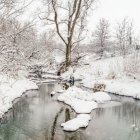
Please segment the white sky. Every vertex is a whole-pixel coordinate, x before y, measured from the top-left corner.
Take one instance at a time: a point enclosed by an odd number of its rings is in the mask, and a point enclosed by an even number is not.
[[[97,5],[97,9],[93,12],[93,15],[91,19],[90,20],[90,27],[89,25],[90,29],[94,24],[95,23],[97,23],[100,18],[104,18],[108,19],[110,23],[113,26],[111,27],[115,26],[116,23],[120,21],[125,17],[131,18],[130,19],[133,21],[135,28],[136,26],[137,34],[139,30],[140,31],[140,0],[100,0]]]
[[[98,0],[100,1],[96,0],[98,1],[96,5],[97,5],[97,7],[93,12],[91,18],[90,16],[89,24],[88,26],[89,30],[94,30],[96,25],[100,18],[104,18],[108,19],[112,28],[115,27],[116,23],[123,19],[125,17],[126,17],[130,18],[133,22],[137,33],[140,33],[140,15],[139,17],[140,11],[140,0]],[[35,0],[32,4],[27,10],[27,11],[24,17],[26,20],[30,18],[34,17],[36,12],[34,11],[38,11],[37,8],[40,7],[41,4],[40,4],[42,0]]]

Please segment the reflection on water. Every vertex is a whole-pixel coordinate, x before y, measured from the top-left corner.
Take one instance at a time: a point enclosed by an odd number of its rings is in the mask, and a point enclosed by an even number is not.
[[[75,117],[76,115],[73,110],[71,110],[68,106],[64,106],[63,104],[56,101],[57,95],[51,98],[50,93],[55,89],[60,89],[62,86],[55,84],[49,84],[47,85],[42,85],[38,91],[34,91],[34,96],[30,97],[25,96],[19,101],[14,103],[13,109],[10,110],[8,114],[6,114],[4,120],[3,118],[2,123],[0,126],[0,140],[140,140],[140,101],[136,101],[130,98],[126,98],[118,96],[114,96],[113,99],[117,101],[121,101],[121,103],[113,102],[103,105],[99,108],[93,111],[91,115],[92,119],[89,125],[86,129],[81,129],[77,131],[72,133],[64,132],[61,127],[60,124],[70,119]],[[31,95],[32,91],[28,94]]]
[[[65,121],[66,123],[69,119],[70,121],[70,110],[71,109],[67,108],[65,110]]]
[[[51,133],[51,140],[54,140],[54,138],[56,130],[56,126],[59,115],[62,113],[63,109],[62,107],[60,110],[56,115],[52,126]]]
[[[140,138],[140,102],[138,101],[130,102],[132,101],[128,102],[122,100],[122,104],[120,105],[115,106],[106,108],[104,109],[96,109],[92,116],[94,116],[90,123],[90,124],[87,130],[89,137],[90,140],[92,139],[99,140],[139,140]],[[94,130],[92,133],[91,130]]]

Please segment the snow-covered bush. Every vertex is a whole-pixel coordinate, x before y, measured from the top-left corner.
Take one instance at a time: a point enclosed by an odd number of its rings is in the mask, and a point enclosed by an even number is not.
[[[134,53],[128,56],[124,59],[124,69],[125,73],[132,75],[136,75],[140,73],[140,56],[139,51],[135,51]]]

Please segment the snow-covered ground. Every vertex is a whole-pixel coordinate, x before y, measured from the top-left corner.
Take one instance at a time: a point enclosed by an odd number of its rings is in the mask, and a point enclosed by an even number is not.
[[[3,82],[1,82],[0,87],[0,119],[4,113],[8,111],[8,109],[12,107],[12,101],[17,98],[21,96],[22,94],[28,90],[34,89],[38,89],[38,86],[34,83],[33,82],[26,79],[22,80],[12,80],[12,84],[11,82],[7,82],[3,80]]]
[[[86,114],[81,114],[79,115],[75,118],[66,122],[67,123],[62,123],[61,125],[63,128],[63,130],[68,131],[75,131],[80,128],[84,128],[88,126],[89,122],[91,119],[90,115]]]
[[[86,87],[91,88],[93,88],[94,83],[97,83],[106,85],[105,91],[108,92],[120,95],[132,97],[138,99],[140,99],[140,82],[136,80],[128,78],[124,78],[126,79],[113,79],[107,80],[109,79],[105,80],[95,80],[93,83],[88,80],[87,79],[83,80],[82,84]]]
[[[89,78],[89,80],[92,79],[109,78],[111,78],[112,75],[114,75],[117,77],[115,78],[120,78],[123,73],[123,58],[121,57],[109,58],[101,60],[94,60],[94,57],[87,57],[89,58],[85,58],[81,63],[83,63],[83,65],[79,66],[76,70],[74,74],[75,78],[80,78],[85,79]],[[88,65],[84,65],[84,63],[88,63]]]
[[[88,75],[83,75],[83,79],[81,83],[86,87],[91,88],[93,88],[96,83],[102,84],[106,85],[105,91],[121,95],[129,96],[135,98],[140,99],[140,82],[137,80],[127,76],[127,75],[124,70],[124,66],[125,60],[122,59],[122,57],[117,57],[108,59],[104,60],[101,60],[94,62],[91,64],[89,69],[87,70],[90,71],[86,74]],[[77,72],[77,74],[79,70],[80,72],[80,69],[78,69]],[[99,68],[97,70],[97,67],[101,67]],[[95,70],[97,72],[92,72]],[[77,75],[76,72],[75,75]],[[92,65],[92,69],[91,67]]]
[[[74,86],[72,87],[71,87],[58,97],[58,100],[65,103],[70,106],[74,109],[76,113],[89,113],[94,109],[98,107],[98,104],[96,103],[104,103],[111,100],[111,98],[107,93],[103,92],[98,92],[94,93],[82,90],[82,89],[75,86]]]
[[[126,58],[121,57],[114,57],[103,59],[97,59],[94,55],[90,54],[92,55],[88,55],[82,59],[78,66],[74,67],[70,67],[68,71],[63,74],[62,73],[62,78],[65,79],[69,79],[71,75],[73,75],[75,79],[81,79],[81,84],[85,87],[92,89],[93,89],[95,84],[99,84],[105,85],[105,92],[96,92],[96,93],[84,91],[81,89],[74,86],[69,88],[69,89],[58,97],[58,100],[63,102],[67,104],[73,108],[77,113],[89,113],[94,109],[98,108],[98,104],[100,103],[104,103],[111,100],[111,97],[106,93],[109,92],[121,95],[129,96],[135,98],[140,99],[140,82],[130,77],[128,77],[128,71],[125,70],[131,70],[131,66],[128,66],[128,60],[131,61],[131,56],[127,56]],[[78,117],[63,124],[62,125],[64,130],[70,131],[74,131],[81,127],[81,124],[77,123],[74,122],[76,121]],[[87,126],[87,122],[82,121],[85,123],[86,127]],[[129,64],[131,63],[130,61]]]
[[[83,86],[93,89],[94,85],[98,83],[105,84],[106,86],[105,92],[110,92],[121,95],[130,96],[135,98],[140,99],[140,82],[127,76],[129,74],[124,70],[132,67],[128,66],[127,68],[127,63],[128,59],[130,61],[131,56],[126,56],[128,57],[124,59],[123,57],[113,57],[104,59],[96,60],[96,59],[95,55],[87,55],[83,60],[82,59],[80,63],[82,63],[80,66],[73,68],[70,68],[70,70],[62,75],[62,77],[66,77],[67,78],[72,74],[74,75],[75,79],[82,79],[81,84],[83,84]],[[73,71],[74,68],[74,72]]]
[[[94,92],[85,91],[82,89],[78,87],[74,86],[71,87],[66,90],[59,91],[60,95],[58,97],[58,101],[64,102],[66,104],[70,106],[75,112],[79,114],[77,117],[69,121],[62,124],[61,125],[65,131],[74,131],[82,127],[87,127],[90,120],[90,114],[92,110],[98,108],[98,104],[105,103],[112,100],[111,99],[111,98],[107,92],[109,92],[121,95],[130,96],[134,98],[140,99],[140,85],[139,81],[132,79],[127,77],[124,70],[125,68],[124,64],[126,61],[121,57],[117,57],[102,59],[98,60],[95,56],[96,55],[88,55],[82,59],[78,66],[69,68],[69,70],[63,74],[62,74],[61,78],[65,80],[68,79],[72,75],[77,79],[81,79],[81,84],[85,87],[89,87],[87,88],[93,89],[94,85],[97,84],[104,84],[105,86],[105,90],[104,92],[100,92],[92,93]],[[11,83],[6,82],[2,82],[0,86],[0,117],[10,108],[12,107],[12,102],[15,98],[20,97],[23,93],[24,92],[31,89],[38,89],[37,85],[33,82],[32,82],[25,79],[23,80],[17,80],[16,82],[12,81]],[[60,78],[54,75],[46,75],[46,78],[50,77],[56,79]],[[53,95],[57,93],[57,91],[54,91],[50,94]],[[52,70],[50,70],[50,73],[52,73]]]
[[[87,114],[91,113],[92,110],[98,108],[98,103],[104,103],[111,100],[111,98],[107,93],[103,92],[97,92],[95,93],[82,90],[82,89],[75,86],[73,86],[69,88],[65,92],[58,96],[58,100],[72,107],[76,113],[80,114],[75,118],[63,124],[62,125],[64,130],[69,131],[74,131],[78,129],[79,128],[83,127],[87,127],[90,119],[89,120],[90,116]]]
[[[92,100],[92,96],[88,92],[84,91],[81,89],[74,86],[72,87],[71,87],[65,92],[58,97],[58,100],[63,102],[69,105],[74,109],[76,113],[90,113],[93,109],[97,108],[97,104],[96,102]]]

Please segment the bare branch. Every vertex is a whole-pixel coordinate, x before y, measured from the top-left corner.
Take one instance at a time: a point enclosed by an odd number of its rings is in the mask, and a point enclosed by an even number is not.
[[[52,2],[52,4],[55,16],[54,17],[56,27],[58,35],[59,35],[63,42],[67,45],[66,41],[65,40],[62,36],[59,29],[58,18],[58,16],[55,5],[56,4],[54,0],[50,1]]]

